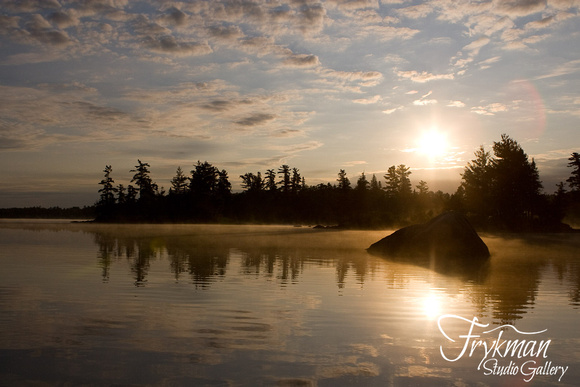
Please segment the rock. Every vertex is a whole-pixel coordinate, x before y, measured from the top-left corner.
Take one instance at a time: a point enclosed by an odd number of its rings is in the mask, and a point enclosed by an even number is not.
[[[372,253],[395,257],[434,258],[452,258],[464,260],[478,260],[487,259],[490,255],[488,248],[466,218],[461,214],[454,212],[446,212],[423,224],[412,225],[401,229],[373,244],[366,250]]]

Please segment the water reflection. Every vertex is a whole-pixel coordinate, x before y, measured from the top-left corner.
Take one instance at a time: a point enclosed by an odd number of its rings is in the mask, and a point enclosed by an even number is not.
[[[135,286],[146,286],[151,260],[167,260],[175,282],[183,281],[186,273],[189,281],[198,289],[209,289],[213,283],[226,276],[232,259],[238,259],[242,275],[273,278],[282,286],[299,281],[306,264],[334,268],[338,290],[345,288],[347,277],[351,271],[362,288],[369,272],[374,272],[378,263],[360,249],[330,247],[342,237],[332,232],[285,232],[254,233],[217,233],[176,236],[169,234],[152,237],[127,233],[94,232],[94,239],[98,246],[98,261],[101,268],[103,282],[108,282],[112,265],[117,261],[124,259],[129,263]],[[388,267],[382,275],[393,288],[409,286],[408,276],[409,266],[416,266],[460,281],[463,293],[468,296],[481,317],[491,317],[496,324],[513,324],[534,307],[542,279],[547,269],[552,268],[557,272],[559,281],[567,284],[571,306],[577,306],[580,302],[580,266],[575,256],[578,246],[578,237],[570,236],[551,237],[531,235],[525,238],[486,236],[486,240],[493,255],[489,261],[469,263],[464,261],[442,260],[398,259],[381,257]],[[328,241],[320,247],[321,234]]]
[[[577,312],[580,277],[577,235],[547,239],[483,236],[493,255],[488,265],[474,270],[422,262],[394,261],[366,254],[365,248],[386,234],[378,231],[321,231],[283,227],[131,226],[68,225],[23,232],[21,224],[18,230],[0,229],[1,260],[0,312],[0,384],[36,384],[48,380],[82,384],[118,385],[123,384],[162,385],[414,385],[493,385],[500,379],[485,378],[471,363],[453,364],[442,361],[439,350],[442,339],[436,328],[437,315],[451,313],[495,323],[513,323],[525,330],[549,329],[559,340],[554,339],[553,361],[577,366]],[[8,374],[20,383],[4,383]],[[570,384],[579,373],[571,369]]]

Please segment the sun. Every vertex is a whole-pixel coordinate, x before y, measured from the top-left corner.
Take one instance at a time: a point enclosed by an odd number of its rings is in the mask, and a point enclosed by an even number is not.
[[[433,157],[441,156],[446,153],[448,148],[448,144],[447,139],[445,134],[436,128],[431,128],[431,129],[422,133],[418,141],[418,151],[423,154]]]

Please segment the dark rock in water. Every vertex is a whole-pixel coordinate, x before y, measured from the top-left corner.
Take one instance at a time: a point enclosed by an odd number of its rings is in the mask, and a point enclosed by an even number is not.
[[[446,212],[423,224],[412,225],[401,229],[375,243],[367,249],[370,253],[396,257],[455,258],[468,260],[489,258],[490,254],[488,248],[466,218],[461,214],[454,212]]]

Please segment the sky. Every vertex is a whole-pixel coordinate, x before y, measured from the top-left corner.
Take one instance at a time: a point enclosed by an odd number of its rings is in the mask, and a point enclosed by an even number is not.
[[[228,172],[234,190],[240,190],[240,174],[276,169],[284,163],[297,168],[310,186],[335,181],[342,168],[354,185],[361,173],[381,179],[391,165],[410,166],[413,186],[424,180],[430,189],[453,193],[461,181],[461,172],[482,144],[488,151],[504,132],[519,143],[537,165],[545,192],[554,193],[555,184],[570,177],[567,157],[580,150],[580,0],[433,0],[289,0],[136,1],[122,0],[0,0],[0,207],[92,205],[97,199],[104,167],[111,164],[116,184],[129,184],[138,159],[150,164],[152,179],[167,190],[178,166],[188,173],[200,159]]]

